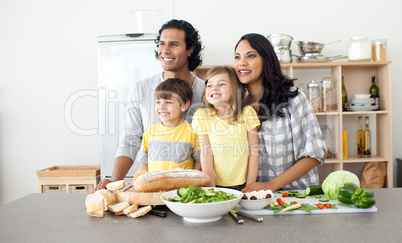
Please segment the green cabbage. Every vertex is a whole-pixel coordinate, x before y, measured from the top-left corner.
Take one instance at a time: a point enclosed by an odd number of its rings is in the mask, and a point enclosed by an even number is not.
[[[335,171],[329,174],[322,184],[322,189],[326,197],[330,198],[331,199],[337,199],[337,195],[339,191],[339,189],[345,184],[343,183],[350,182],[355,183],[360,188],[360,184],[359,179],[355,174],[348,171],[340,170],[339,171]]]

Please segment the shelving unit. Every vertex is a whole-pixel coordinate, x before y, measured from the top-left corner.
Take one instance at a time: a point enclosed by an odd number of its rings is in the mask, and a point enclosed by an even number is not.
[[[359,176],[365,162],[380,162],[387,163],[387,175],[385,187],[389,188],[393,187],[393,175],[392,110],[392,105],[391,62],[332,62],[328,63],[291,63],[281,64],[283,72],[289,77],[296,78],[295,87],[300,83],[304,83],[306,93],[307,83],[313,79],[319,82],[324,76],[330,76],[332,80],[336,81],[338,107],[336,111],[315,113],[320,125],[331,125],[333,136],[334,152],[335,156],[332,158],[327,158],[325,164],[319,167],[320,178],[324,178],[331,172],[337,170],[346,170],[351,171]],[[371,84],[371,75],[375,73],[377,80],[377,85],[380,91],[380,110],[376,111],[342,111],[341,102],[342,98],[341,89],[342,88],[341,77],[344,76],[344,82],[348,95],[349,100],[356,94],[367,93]],[[356,136],[358,124],[358,116],[369,116],[370,122],[370,128],[372,135],[372,154],[371,158],[357,158],[357,145]],[[342,152],[342,131],[347,130],[348,143],[348,158],[344,160]],[[207,72],[212,66],[202,66],[196,69],[195,73],[199,78],[204,78]]]

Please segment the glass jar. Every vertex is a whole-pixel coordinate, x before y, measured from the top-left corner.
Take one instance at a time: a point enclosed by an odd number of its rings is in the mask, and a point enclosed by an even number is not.
[[[335,157],[336,150],[335,152],[334,147],[334,146],[332,129],[327,125],[320,125],[321,130],[323,138],[325,142],[326,146],[326,158],[330,158]]]
[[[348,60],[351,61],[370,61],[372,58],[371,42],[370,41],[367,37],[352,37],[348,44]]]
[[[337,93],[336,82],[329,77],[324,77],[321,81],[321,111],[324,112],[336,111],[337,109]]]
[[[372,56],[373,61],[386,61],[387,59],[387,52],[386,54],[387,48],[387,40],[383,39],[376,39],[378,40],[374,40],[371,42],[372,50]]]
[[[307,86],[308,92],[308,99],[312,107],[314,112],[320,112],[320,99],[319,84],[313,80],[310,81]]]

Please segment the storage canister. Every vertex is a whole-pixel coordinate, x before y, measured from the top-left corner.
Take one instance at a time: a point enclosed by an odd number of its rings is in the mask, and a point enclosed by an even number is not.
[[[387,40],[383,39],[376,39],[378,40],[373,40],[371,45],[372,47],[372,57],[373,61],[386,61],[387,59]]]
[[[329,77],[324,77],[321,81],[321,111],[324,112],[336,111],[337,109],[337,93],[336,82]]]
[[[307,86],[308,92],[308,99],[312,107],[314,112],[320,112],[320,99],[319,84],[313,80],[310,81]]]
[[[371,42],[370,41],[367,37],[352,37],[348,44],[348,60],[351,61],[370,61],[372,58]]]

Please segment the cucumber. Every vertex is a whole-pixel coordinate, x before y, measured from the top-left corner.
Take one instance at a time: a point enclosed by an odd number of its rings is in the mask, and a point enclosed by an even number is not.
[[[321,202],[329,202],[329,199],[322,198],[318,200]]]
[[[178,189],[177,192],[180,197],[183,197],[186,192],[187,192],[188,188],[182,187]]]
[[[315,185],[313,186],[308,186],[305,191],[305,195],[311,195],[324,194],[323,190],[322,189],[322,185]]]

